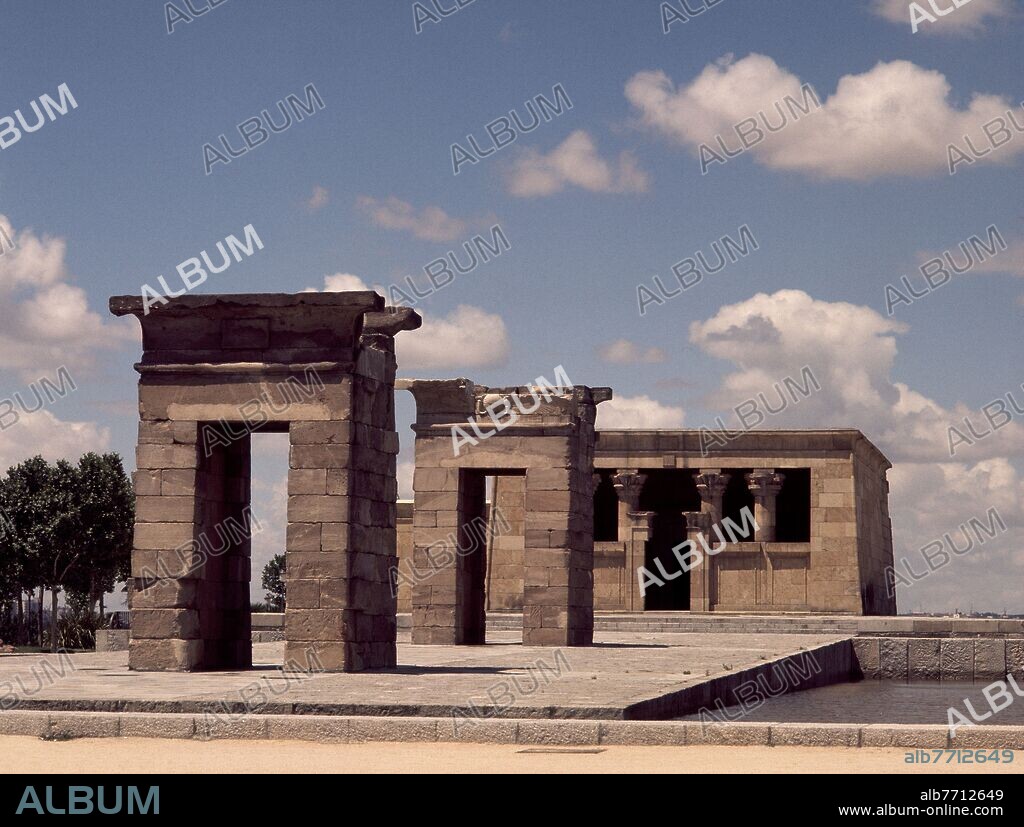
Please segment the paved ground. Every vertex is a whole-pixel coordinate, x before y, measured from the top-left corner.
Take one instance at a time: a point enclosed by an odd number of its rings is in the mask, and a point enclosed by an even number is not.
[[[0,773],[81,773],[83,766],[97,773],[185,772],[190,773],[402,773],[425,772],[466,773],[675,773],[700,774],[753,773],[978,773],[1018,773],[1024,770],[1024,753],[1014,753],[1014,763],[913,765],[905,763],[906,750],[869,748],[851,749],[811,747],[739,747],[717,746],[657,747],[540,748],[462,744],[324,744],[288,741],[223,741],[207,742],[136,739],[85,739],[66,742],[45,742],[35,738],[9,736],[0,738]]]
[[[283,661],[283,643],[254,644],[255,669],[248,671],[207,673],[130,673],[125,652],[76,654],[63,664],[53,655],[0,656],[0,708],[10,707],[13,694],[24,708],[193,712],[221,700],[243,707],[247,699],[256,699],[262,712],[302,711],[340,714],[449,715],[453,706],[507,706],[506,717],[620,717],[625,707],[720,676],[847,637],[843,635],[724,634],[598,633],[594,647],[554,649],[522,646],[519,632],[493,632],[494,643],[476,647],[413,646],[400,640],[398,670],[352,674],[324,674],[301,678],[284,675],[275,667]]]

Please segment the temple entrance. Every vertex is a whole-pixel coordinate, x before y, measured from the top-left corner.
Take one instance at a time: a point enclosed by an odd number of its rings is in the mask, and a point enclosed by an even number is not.
[[[139,426],[129,667],[139,671],[186,671],[243,668],[251,663],[249,588],[251,561],[250,509],[251,471],[250,434],[257,429],[288,432],[289,460],[286,553],[285,662],[306,668],[348,672],[396,666],[396,603],[389,574],[395,562],[395,504],[394,335],[420,326],[420,317],[408,307],[384,313],[385,299],[369,290],[294,295],[262,294],[179,296],[150,313],[143,297],[114,296],[109,305],[115,316],[135,315],[143,328],[143,356],[139,364]]]
[[[680,567],[671,549],[686,539],[685,520],[682,514],[657,513],[652,521],[651,539],[646,543],[645,556],[645,567],[665,581],[662,586],[655,585],[649,586],[644,598],[644,611],[689,610],[690,604],[690,572],[680,572]],[[658,560],[665,573],[675,579],[666,579],[658,567]]]
[[[644,471],[647,476],[640,496],[639,505],[641,510],[655,512],[651,527],[651,535],[645,550],[645,567],[665,581],[662,586],[654,585],[648,587],[644,599],[644,611],[690,611],[690,572],[682,572],[672,549],[686,539],[686,522],[683,511],[700,511],[701,501],[691,470],[684,469]],[[672,579],[663,578],[657,561],[669,576],[679,574]]]

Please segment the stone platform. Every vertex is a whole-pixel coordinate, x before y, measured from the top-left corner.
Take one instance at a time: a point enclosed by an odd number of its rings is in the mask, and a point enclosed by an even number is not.
[[[882,636],[941,637],[987,637],[1024,638],[1024,620],[910,616],[865,616],[800,613],[763,615],[752,613],[632,612],[595,612],[595,629],[602,632],[659,633],[808,634]],[[252,615],[253,642],[264,642],[283,632],[284,614],[260,613]],[[522,614],[515,612],[487,613],[487,632],[522,629]],[[399,613],[397,617],[398,629],[411,629],[411,614]]]
[[[669,719],[728,696],[730,689],[787,661],[800,661],[811,651],[820,667],[805,685],[818,686],[850,679],[854,650],[847,635],[782,635],[598,633],[594,646],[577,648],[526,647],[519,642],[519,632],[490,632],[491,643],[479,646],[409,645],[407,635],[400,633],[399,668],[352,674],[285,674],[278,667],[284,662],[284,643],[254,643],[252,670],[182,673],[129,672],[126,652],[89,653],[70,656],[28,655],[0,657],[0,708],[51,711],[202,713],[265,715],[405,716],[531,719]]]

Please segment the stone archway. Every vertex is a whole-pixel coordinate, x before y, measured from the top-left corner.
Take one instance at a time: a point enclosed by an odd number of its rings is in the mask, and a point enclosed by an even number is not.
[[[249,618],[249,435],[256,430],[288,431],[290,439],[285,638],[287,663],[337,672],[395,666],[396,607],[389,576],[395,561],[395,460],[398,444],[394,418],[395,334],[420,327],[420,316],[406,308],[384,313],[384,298],[369,290],[339,293],[200,295],[176,297],[149,313],[141,297],[123,296],[110,299],[111,313],[136,316],[142,325],[144,354],[138,365],[140,422],[136,480],[137,510],[132,562],[133,594],[129,668],[145,671],[164,670],[232,669],[251,665]]]

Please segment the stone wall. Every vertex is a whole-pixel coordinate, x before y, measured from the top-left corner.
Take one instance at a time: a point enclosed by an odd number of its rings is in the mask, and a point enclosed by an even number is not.
[[[709,584],[710,611],[757,612],[810,612],[864,614],[895,614],[895,599],[887,597],[883,573],[892,560],[892,541],[887,499],[886,459],[856,431],[759,432],[736,444],[732,451],[701,457],[696,431],[627,432],[607,431],[596,434],[595,465],[606,474],[623,471],[637,472],[635,502],[617,502],[618,539],[593,543],[594,609],[609,611],[643,611],[644,602],[638,588],[637,567],[644,563],[644,545],[650,535],[651,512],[640,512],[639,499],[645,472],[668,469],[684,474],[697,474],[702,466],[714,465],[723,475],[758,468],[777,470],[784,476],[787,469],[808,468],[810,473],[810,539],[807,543],[766,541],[735,543],[717,557]],[[523,547],[520,505],[523,477],[496,476],[494,494],[512,525],[507,537],[494,537],[488,547],[487,607],[491,612],[520,608],[523,594],[521,551]],[[754,508],[760,523],[765,523],[764,510]]]
[[[889,488],[884,467],[880,467],[877,453],[860,444],[854,458],[856,518],[858,527],[857,544],[864,612],[868,614],[896,614],[895,585],[885,571],[894,564],[891,522],[888,507]]]
[[[487,543],[486,537],[463,543],[466,528],[485,515],[485,479],[492,475],[521,477],[522,495],[511,485],[497,491],[516,516],[522,501],[523,517],[522,565],[518,561],[518,543],[502,540],[491,561],[491,569],[501,574],[492,598],[507,599],[522,571],[523,643],[538,645],[587,645],[593,635],[593,463],[595,406],[610,395],[609,391],[584,387],[540,391],[536,388],[486,388],[464,380],[410,381],[401,384],[415,395],[417,405],[414,534],[413,639],[414,643],[483,643],[487,568],[484,553],[474,554],[474,544]],[[499,429],[487,412],[502,407],[520,410],[513,423],[503,422]],[[472,444],[461,443],[455,449],[455,427],[489,433]]]
[[[1024,679],[1024,639],[1005,636],[989,637],[956,636],[936,637],[879,637],[856,637],[853,643],[858,672],[864,678],[903,681],[987,681],[1004,679],[1009,673],[1019,680]]]
[[[896,613],[895,600],[886,596],[883,571],[892,563],[892,543],[887,501],[886,458],[857,431],[756,431],[736,436],[725,445],[702,443],[699,431],[599,431],[595,463],[599,470],[628,476],[619,491],[627,492],[630,473],[639,477],[631,502],[620,503],[618,542],[598,545],[609,564],[594,577],[602,586],[602,607],[636,611],[644,609],[636,575],[652,515],[639,509],[644,471],[670,469],[696,474],[709,467],[722,474],[737,473],[736,469],[765,469],[785,473],[787,468],[810,468],[810,540],[806,543],[749,542],[733,544],[714,558],[703,575],[707,593],[704,604],[690,604],[693,611],[803,611],[833,613]],[[690,573],[692,593],[701,599],[696,568]],[[628,577],[623,577],[612,561],[624,559]]]

